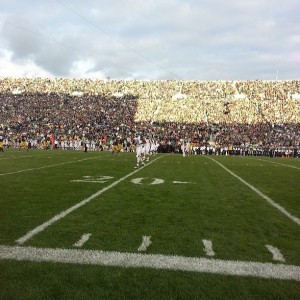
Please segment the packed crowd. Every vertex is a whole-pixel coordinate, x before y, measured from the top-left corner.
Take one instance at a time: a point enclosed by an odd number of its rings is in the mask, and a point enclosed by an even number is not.
[[[214,150],[231,146],[243,148],[282,149],[299,148],[300,138],[300,81],[146,81],[142,81],[71,79],[30,79],[2,78],[0,82],[0,131],[5,145],[19,146],[22,135],[35,147],[55,147],[65,149],[78,149],[87,143],[91,149],[110,149],[116,143],[120,143],[129,151],[137,136],[160,141],[162,151],[177,151],[184,140],[190,140],[194,150],[212,146]]]

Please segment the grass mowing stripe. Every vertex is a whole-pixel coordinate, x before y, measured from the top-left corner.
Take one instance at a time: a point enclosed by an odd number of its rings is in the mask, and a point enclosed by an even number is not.
[[[57,164],[49,165],[41,167],[26,169],[12,172],[6,173],[4,173],[0,174],[0,176],[2,176],[16,174],[28,171],[38,170],[52,167],[64,165],[79,162],[93,159],[102,158],[102,156],[100,157],[95,157],[82,159],[74,161],[66,162]]]
[[[0,259],[5,259],[21,261],[46,262],[93,265],[112,266],[127,268],[148,268],[164,270],[177,270],[193,272],[218,274],[240,276],[246,276],[300,281],[300,266],[279,264],[224,260],[178,256],[139,254],[135,253],[99,251],[87,250],[59,249],[12,246],[0,246]]]
[[[83,200],[75,205],[55,216],[49,220],[38,226],[34,229],[30,231],[24,236],[16,240],[16,243],[21,244],[22,244],[35,235],[40,232],[44,230],[49,226],[68,215],[69,214],[75,210],[81,207],[111,188],[115,186],[129,177],[143,169],[162,157],[162,156],[159,157],[153,160],[144,166],[128,174],[104,188],[98,191],[89,197]]]
[[[283,166],[292,168],[300,170],[300,168],[299,168],[295,166],[284,164],[276,162],[263,159],[258,159],[252,158],[255,160],[267,162]]]
[[[210,157],[207,156],[205,157],[213,161],[219,165],[225,170],[240,181],[247,186],[256,193],[263,198],[270,204],[277,209],[286,216],[293,221],[298,225],[300,225],[300,219],[292,215],[284,208],[278,204],[273,200],[272,199],[261,192],[253,186],[237,175],[233,172],[227,168],[222,164],[214,159]]]

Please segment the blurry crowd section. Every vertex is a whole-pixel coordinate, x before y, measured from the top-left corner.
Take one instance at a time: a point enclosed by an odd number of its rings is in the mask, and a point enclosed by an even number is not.
[[[96,145],[95,149],[108,149],[115,143],[120,143],[128,148],[137,137],[159,141],[162,147],[174,150],[179,149],[184,140],[190,142],[194,149],[214,148],[214,154],[218,148],[259,149],[299,149],[300,137],[300,81],[295,80],[287,81],[172,81],[159,81],[93,80],[86,79],[3,78],[0,81],[0,132],[6,146],[17,147],[22,136],[34,146],[39,147],[46,141],[49,147],[61,148],[62,141],[66,144],[81,142]]]

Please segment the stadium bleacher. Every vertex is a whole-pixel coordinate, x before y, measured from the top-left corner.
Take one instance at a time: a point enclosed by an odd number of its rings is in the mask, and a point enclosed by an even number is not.
[[[170,81],[137,81],[111,80],[24,78],[1,78],[0,83],[0,118],[1,130],[7,145],[17,146],[17,138],[23,134],[38,147],[44,139],[54,138],[60,146],[61,141],[93,141],[97,146],[106,144],[111,145],[110,141],[120,140],[124,143],[131,143],[136,135],[158,139],[163,146],[168,145],[171,150],[179,149],[183,139],[189,139],[197,148],[213,146],[213,153],[218,153],[215,149],[227,149],[230,145],[240,153],[245,153],[244,148],[262,153],[268,149],[289,155],[299,148],[300,138],[300,81]]]

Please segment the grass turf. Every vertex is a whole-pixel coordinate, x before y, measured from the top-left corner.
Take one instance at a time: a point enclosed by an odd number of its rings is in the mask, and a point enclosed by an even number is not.
[[[204,156],[158,155],[158,160],[124,180],[87,204],[50,226],[27,241],[24,246],[71,248],[83,233],[91,233],[90,239],[83,245],[83,249],[129,252],[136,253],[144,235],[151,236],[152,243],[145,253],[204,257],[202,239],[212,239],[215,258],[229,260],[272,262],[272,256],[266,248],[266,243],[275,246],[283,253],[287,264],[300,265],[299,226],[285,216],[211,160]],[[124,269],[113,267],[67,265],[56,263],[38,263],[6,261],[0,262],[0,295],[3,299],[14,298],[83,298],[119,298],[154,299],[163,297],[167,299],[208,298],[236,298],[297,299],[300,295],[299,282],[290,281],[191,273],[175,271],[161,271],[146,269]],[[49,219],[130,173],[134,171],[135,157],[130,152],[115,156],[109,153],[65,151],[41,151],[21,152],[10,150],[0,157],[0,176],[0,187],[2,191],[0,218],[0,245],[15,245],[15,240]],[[300,218],[299,195],[299,159],[276,159],[248,157],[218,157],[214,158],[296,216]],[[104,183],[72,182],[72,180],[85,180],[85,175],[95,179],[104,176],[112,177]],[[164,179],[163,184],[153,185],[154,178]],[[142,178],[139,184],[131,183],[132,178]],[[174,181],[189,182],[185,183],[174,183]]]

